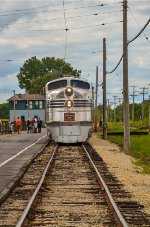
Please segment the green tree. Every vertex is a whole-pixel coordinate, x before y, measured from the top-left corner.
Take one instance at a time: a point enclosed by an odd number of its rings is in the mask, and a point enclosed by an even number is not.
[[[42,93],[43,88],[46,83],[51,80],[54,79],[61,77],[63,75],[70,75],[79,76],[81,72],[81,71],[74,69],[73,68],[70,64],[65,62],[64,59],[58,59],[60,58],[55,59],[54,57],[46,57],[41,60],[37,59],[36,56],[34,57],[29,58],[31,59],[26,60],[22,67],[21,66],[20,71],[17,76],[18,78],[20,88],[24,89],[28,93]]]
[[[98,111],[98,121],[102,120],[103,118],[103,105],[99,104],[97,107]]]
[[[0,119],[8,119],[9,117],[9,104],[7,103],[2,103],[4,104],[0,104]]]
[[[134,115],[136,121],[139,121],[141,116],[142,116],[142,103],[135,103],[134,106],[134,113],[135,117]],[[130,112],[131,110],[130,115],[131,116],[132,116],[132,108],[131,108]],[[132,104],[130,105],[132,106]],[[132,119],[133,118],[131,118],[131,119]]]
[[[19,84],[20,88],[25,89],[27,92],[30,91],[31,87],[31,80],[41,75],[42,75],[42,66],[41,61],[36,58],[37,57],[33,57],[25,61],[24,65],[20,68],[20,71],[18,75],[17,75],[19,82]]]
[[[44,94],[44,90],[45,84],[49,81],[53,80],[54,79],[60,78],[63,75],[59,72],[55,72],[57,71],[53,72],[49,72],[41,77],[41,76],[36,77],[36,78],[31,80],[31,86],[30,93],[35,94],[33,93]]]

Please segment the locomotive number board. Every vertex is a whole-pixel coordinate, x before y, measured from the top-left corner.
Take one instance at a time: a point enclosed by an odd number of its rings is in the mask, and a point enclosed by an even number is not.
[[[75,121],[75,113],[64,113],[64,121]]]

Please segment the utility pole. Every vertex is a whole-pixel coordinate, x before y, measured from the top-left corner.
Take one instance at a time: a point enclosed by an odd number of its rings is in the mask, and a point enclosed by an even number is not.
[[[144,119],[144,104],[145,98],[145,94],[149,94],[144,91],[149,88],[143,87],[141,88],[139,88],[143,90],[142,91],[140,94],[144,95],[143,96],[142,109],[142,122]]]
[[[107,106],[106,93],[106,40],[107,39],[103,38],[103,139],[107,139],[107,119],[106,110]]]
[[[121,102],[122,98],[118,98],[118,102],[120,106],[121,104]]]
[[[119,119],[122,123],[122,111],[123,113],[121,106],[122,100],[121,102],[122,98],[118,98],[119,105],[120,109],[120,114],[118,115],[120,115]]]
[[[94,111],[94,87],[92,85],[92,111],[91,115],[93,123],[94,123],[94,116],[95,118]]]
[[[149,116],[148,127],[149,135],[150,133],[150,94],[149,96]],[[148,84],[149,85],[150,87],[150,84]]]
[[[109,101],[111,100],[107,99],[107,118],[110,123],[110,102]]]
[[[116,122],[116,100],[117,96],[113,96],[114,98],[114,122]]]
[[[148,131],[149,129],[149,135],[150,133],[150,94],[149,97],[149,126]]]
[[[15,90],[13,90],[14,96],[14,123],[16,119],[15,112],[15,101],[16,103],[15,96]]]
[[[114,103],[109,101],[110,113],[110,122],[113,122],[113,119],[112,115],[111,106],[115,105],[114,104]]]
[[[128,85],[128,48],[127,31],[127,0],[123,0],[123,102],[124,106],[123,106],[124,124],[124,149],[126,154],[129,154],[130,148],[130,136],[129,119],[129,102]]]
[[[134,97],[138,95],[135,95],[135,87],[138,87],[136,86],[129,86],[133,88],[132,96],[131,94],[130,97],[131,95],[133,99],[132,106],[132,124],[134,124],[134,119],[135,121],[134,116]]]
[[[96,68],[96,88],[95,101],[95,109],[94,113],[95,111],[94,117],[95,115],[94,120],[94,131],[97,132],[97,120],[98,116],[97,109],[97,105],[98,91],[98,65]]]

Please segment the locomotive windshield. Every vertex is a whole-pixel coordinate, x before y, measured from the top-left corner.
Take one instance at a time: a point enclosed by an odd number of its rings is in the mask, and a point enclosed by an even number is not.
[[[60,81],[56,81],[48,84],[48,90],[52,90],[59,89],[63,87],[66,87],[67,85],[67,80],[58,80]]]
[[[75,87],[83,89],[90,89],[90,84],[89,83],[84,81],[76,80],[75,81],[74,79],[70,81],[70,85],[73,87]]]

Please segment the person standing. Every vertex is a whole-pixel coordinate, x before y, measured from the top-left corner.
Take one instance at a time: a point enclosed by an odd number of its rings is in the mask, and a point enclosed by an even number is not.
[[[37,117],[34,117],[34,133],[37,133]]]
[[[18,117],[18,119],[16,121],[17,131],[19,135],[21,133],[21,129],[22,123],[21,119]]]
[[[31,126],[30,119],[28,119],[27,122],[27,133],[30,133],[31,131]]]
[[[38,117],[37,122],[38,133],[42,133],[41,132],[42,120],[41,122],[40,117],[39,119]]]

